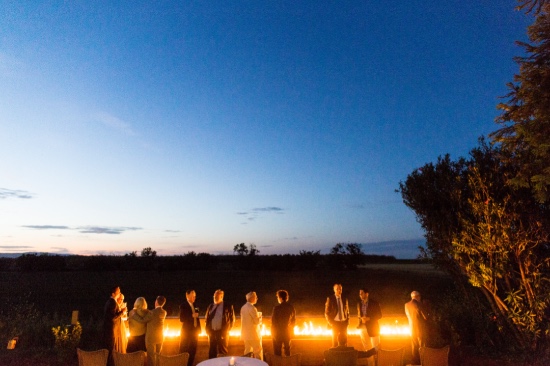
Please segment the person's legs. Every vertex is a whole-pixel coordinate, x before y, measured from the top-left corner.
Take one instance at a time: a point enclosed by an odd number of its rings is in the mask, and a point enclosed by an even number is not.
[[[189,352],[188,366],[192,366],[195,358],[196,352],[198,345],[198,333],[196,333],[191,335],[189,343],[189,347],[188,354]]]
[[[373,347],[371,342],[371,338],[370,338],[366,329],[364,328],[363,327],[360,331],[360,335],[361,341],[363,348],[364,351],[367,351]]]
[[[227,355],[228,353],[228,344],[229,336],[228,332],[224,333],[220,331],[218,334],[219,334],[218,345],[218,354],[222,354]]]
[[[419,355],[420,340],[417,335],[412,335],[411,339],[412,351],[412,363],[415,364],[420,364],[420,353]]]
[[[253,347],[254,357],[258,359],[263,360],[263,350],[262,343],[261,339],[259,340],[257,340],[253,341]]]
[[[377,352],[380,342],[380,336],[376,336],[372,337],[369,337],[369,339],[373,349],[375,349]],[[368,358],[368,366],[374,366],[375,364],[374,356],[372,356]]]
[[[333,347],[340,346],[346,346],[347,344],[347,322],[334,322],[333,331]]]
[[[152,343],[146,342],[147,356],[147,365],[150,366],[155,366],[155,348],[156,344]]]
[[[273,348],[273,353],[278,356],[281,356],[282,354],[282,347],[283,343],[281,340],[273,338],[272,340]]]
[[[188,366],[192,366],[196,353],[198,342],[198,334],[194,334],[192,333],[186,332],[182,329],[181,333],[179,353],[189,353]]]
[[[189,348],[190,334],[187,332],[182,328],[181,330],[180,341],[179,349],[179,353],[189,352]]]
[[[244,349],[243,354],[247,354],[254,351],[253,344],[252,345],[253,341],[251,340],[244,340]]]
[[[289,356],[291,355],[290,350],[290,339],[286,339],[282,341],[283,347],[283,352],[284,356]]]
[[[215,358],[217,357],[218,341],[218,336],[219,332],[217,331],[213,331],[209,336],[209,349],[208,358],[210,359]]]

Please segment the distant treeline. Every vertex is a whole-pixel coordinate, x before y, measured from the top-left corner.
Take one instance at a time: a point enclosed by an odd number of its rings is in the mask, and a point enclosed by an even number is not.
[[[207,253],[201,253],[189,252],[183,255],[165,256],[150,255],[138,256],[133,253],[122,255],[94,255],[90,256],[70,255],[58,255],[31,253],[23,254],[16,258],[0,258],[0,271],[38,272],[43,271],[89,271],[138,270],[161,271],[202,270],[247,270],[298,271],[319,269],[350,270],[357,269],[360,265],[372,263],[395,263],[399,261],[393,256],[368,254],[321,254],[317,251],[303,251],[298,254],[268,255],[214,255]],[[408,262],[416,262],[412,260]]]

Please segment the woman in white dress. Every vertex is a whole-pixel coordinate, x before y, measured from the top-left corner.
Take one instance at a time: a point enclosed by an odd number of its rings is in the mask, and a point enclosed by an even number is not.
[[[120,318],[120,323],[121,321],[120,328],[121,332],[120,337],[120,344],[118,348],[119,348],[121,353],[126,353],[128,341],[127,332],[126,319],[127,321],[127,312],[125,311],[123,315]],[[126,308],[126,303],[124,303],[124,296],[121,292],[117,300],[117,303],[119,307],[119,309]]]

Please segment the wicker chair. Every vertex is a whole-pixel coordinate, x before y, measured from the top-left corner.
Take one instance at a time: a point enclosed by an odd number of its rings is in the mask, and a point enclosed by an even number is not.
[[[422,366],[448,366],[448,355],[450,350],[450,346],[446,346],[442,348],[436,348],[422,347],[419,349],[421,362]]]
[[[280,356],[269,353],[265,353],[265,360],[268,364],[270,366],[300,366],[301,362],[301,354],[297,353],[290,356]]]
[[[379,349],[377,353],[377,361],[376,366],[402,366],[403,364],[404,352],[404,348],[400,348],[395,350],[391,350]]]
[[[188,361],[189,357],[189,353],[186,352],[175,355],[164,355],[158,354],[156,355],[157,359],[157,366],[187,366]]]
[[[77,347],[77,351],[79,366],[106,366],[108,361],[109,351],[106,349],[102,349],[94,351],[85,351],[78,348]]]
[[[357,366],[358,351],[353,349],[345,350],[341,350],[329,349],[324,352],[324,366]]]
[[[131,353],[120,353],[116,351],[113,351],[114,366],[143,366],[146,361],[146,352],[142,351],[138,351]]]

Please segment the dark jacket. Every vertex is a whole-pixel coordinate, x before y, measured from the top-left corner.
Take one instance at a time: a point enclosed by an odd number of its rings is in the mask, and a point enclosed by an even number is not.
[[[380,329],[378,321],[382,316],[381,310],[378,302],[377,302],[369,298],[366,314],[361,314],[362,308],[362,303],[360,300],[357,305],[357,309],[359,320],[359,324],[358,328],[366,328],[369,336],[371,337],[378,336],[380,332]],[[361,319],[362,315],[370,318],[367,322],[363,323]]]
[[[293,306],[287,301],[277,305],[273,308],[271,322],[271,334],[273,339],[282,340],[290,340],[293,335],[293,330],[295,323],[296,319],[295,310]]]
[[[227,304],[226,302],[222,302],[217,306],[223,306],[222,325],[221,329],[222,333],[228,333],[233,326],[235,321],[235,316],[234,312],[233,305]],[[211,334],[213,330],[212,329],[212,320],[215,314],[210,312],[214,308],[216,304],[212,303],[208,307],[206,311],[206,320],[205,329],[207,334]]]
[[[328,323],[332,326],[334,321],[334,319],[337,315],[338,311],[337,300],[335,295],[332,295],[327,298],[325,305],[325,317]],[[342,295],[341,299],[343,303],[343,315],[346,319],[346,322],[349,322],[349,304],[347,299]]]
[[[201,333],[201,328],[200,319],[196,317],[196,327],[194,322],[195,318],[193,318],[193,312],[189,302],[185,301],[184,303],[180,305],[180,321],[182,324],[182,328],[185,332],[192,333]]]
[[[109,298],[106,303],[104,307],[104,317],[103,326],[104,342],[108,349],[113,349],[115,336],[121,334],[120,319],[124,312],[118,309],[118,306],[116,302],[113,298]]]

